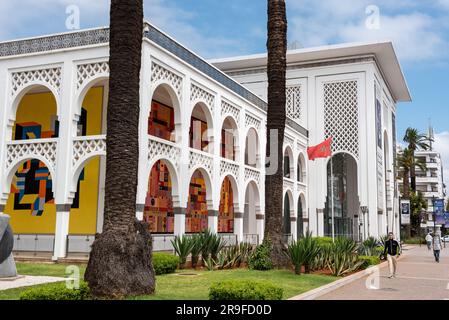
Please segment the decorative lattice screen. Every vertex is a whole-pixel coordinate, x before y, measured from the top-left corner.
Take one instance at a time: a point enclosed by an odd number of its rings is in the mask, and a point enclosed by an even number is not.
[[[333,153],[343,151],[353,154],[358,160],[359,154],[358,112],[358,88],[357,81],[341,81],[341,82],[324,83],[324,107],[325,135],[326,139],[331,136],[333,137],[332,149]]]
[[[291,86],[286,88],[286,113],[287,117],[288,117],[295,120],[300,120],[301,116],[301,86]]]

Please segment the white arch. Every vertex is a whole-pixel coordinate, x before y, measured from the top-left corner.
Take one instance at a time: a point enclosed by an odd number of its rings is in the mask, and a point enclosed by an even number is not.
[[[212,114],[209,107],[208,107],[207,103],[206,103],[202,101],[196,101],[192,106],[191,111],[190,109],[189,126],[190,126],[191,119],[194,111],[197,106],[202,111],[206,118],[207,128],[208,144],[207,152],[211,153],[214,151],[210,149],[213,148],[214,140],[214,124]]]
[[[222,130],[225,123],[225,121],[229,120],[230,121],[233,132],[234,144],[234,151],[233,149],[234,157],[235,159],[239,159],[239,152],[238,152],[240,148],[239,141],[240,141],[239,137],[239,132],[238,123],[235,118],[231,115],[227,115],[222,119],[221,128]],[[220,149],[220,153],[221,155],[221,151]]]
[[[283,150],[283,155],[285,158],[286,152],[289,159],[289,173],[290,177],[288,178],[295,180],[294,174],[295,170],[295,166],[294,168],[295,163],[293,155],[292,147],[291,149],[290,145],[286,145]],[[284,170],[283,167],[282,170]]]
[[[40,155],[27,155],[22,157],[21,157],[14,160],[8,168],[7,170],[5,183],[6,185],[4,190],[8,190],[8,188],[10,188],[12,181],[13,177],[16,173],[19,167],[26,161],[35,159],[40,161],[44,163],[49,172],[52,179],[52,191],[54,195],[56,183],[56,174],[54,170],[46,158]]]
[[[307,164],[305,160],[305,156],[303,152],[301,151],[300,150],[298,157],[298,164],[300,164],[301,170],[302,171],[300,177],[301,177],[300,182],[305,183],[305,178],[307,175]]]
[[[180,195],[179,180],[177,169],[172,160],[162,156],[159,156],[152,159],[148,164],[146,168],[145,173],[147,183],[145,184],[144,191],[145,196],[148,192],[148,182],[150,178],[151,171],[157,161],[161,161],[167,166],[169,173],[171,183],[172,187],[172,192],[171,190],[172,195],[173,207],[179,207],[179,199]]]
[[[106,156],[106,151],[96,151],[86,155],[77,162],[76,167],[74,167],[72,171],[73,171],[71,183],[70,188],[71,188],[70,192],[75,193],[77,189],[78,180],[81,173],[81,172],[84,168],[93,158],[97,157]]]
[[[152,106],[151,103],[157,90],[161,88],[165,89],[169,95],[174,111],[175,133],[175,141],[178,141],[178,137],[180,137],[181,133],[182,118],[181,111],[181,100],[176,91],[171,84],[164,79],[162,79],[152,83],[151,88],[149,95],[150,106],[148,108],[147,116],[149,118]],[[148,123],[149,122],[145,121],[145,125],[146,127],[145,132],[148,132]]]
[[[25,86],[21,88],[19,92],[18,91],[12,99],[12,102],[9,111],[9,123],[7,124],[9,128],[8,130],[7,137],[10,136],[12,141],[12,128],[15,124],[18,108],[22,100],[25,96],[30,91],[35,88],[41,87],[45,87],[53,96],[55,100],[56,108],[56,115],[58,119],[60,115],[59,100],[59,95],[56,89],[47,83],[42,81],[32,81]]]
[[[238,184],[237,180],[233,174],[229,173],[225,173],[220,179],[220,191],[222,186],[225,179],[226,178],[230,179],[233,196],[233,201],[234,207],[236,212],[241,212],[242,208],[240,208],[239,195]],[[221,197],[221,193],[217,196]],[[220,198],[218,202],[219,204],[220,202]]]
[[[189,195],[189,188],[190,182],[194,173],[198,170],[202,175],[205,181],[206,187],[206,197],[208,210],[212,210],[213,208],[213,204],[214,194],[211,176],[208,172],[206,168],[205,168],[200,165],[198,165],[194,167],[189,171],[189,177],[187,182],[187,186],[186,190],[188,196]],[[188,202],[188,197],[187,197],[186,201]]]
[[[261,164],[259,163],[261,162],[260,159],[261,155],[260,154],[260,138],[257,129],[253,126],[249,126],[245,132],[245,148],[244,153],[245,151],[245,156],[246,158],[247,148],[248,148],[247,141],[249,135],[251,130],[253,131],[255,136],[256,142],[255,141],[256,162],[255,166],[256,168],[260,168]]]
[[[109,73],[104,73],[104,72],[95,75],[87,81],[78,89],[76,97],[76,107],[75,112],[78,116],[79,115],[81,114],[81,110],[85,97],[91,88],[92,88],[98,83],[100,83],[106,80],[109,81]]]
[[[299,217],[300,213],[304,218],[304,211],[307,212],[307,205],[305,193],[302,190],[299,194],[298,198],[298,202],[297,204],[298,206],[300,202],[303,212],[297,212],[297,216]]]

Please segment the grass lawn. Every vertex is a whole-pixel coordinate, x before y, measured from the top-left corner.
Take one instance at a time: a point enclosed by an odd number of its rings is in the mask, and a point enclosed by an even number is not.
[[[286,299],[331,282],[339,278],[325,275],[303,274],[299,276],[290,271],[284,270],[259,271],[244,269],[232,269],[230,270],[209,271],[189,270],[183,270],[173,274],[163,275],[157,276],[156,283],[156,294],[149,296],[142,296],[134,297],[131,299],[152,300],[207,300],[209,287],[212,282],[228,279],[268,280],[280,286],[284,289],[284,299]],[[18,273],[22,275],[34,275],[57,276],[66,277],[65,269],[67,265],[63,264],[47,264],[25,263],[17,263]],[[0,291],[0,300],[11,299],[19,299],[20,293],[30,287],[24,287],[20,288]],[[85,269],[85,265],[80,265],[80,275],[83,276]]]

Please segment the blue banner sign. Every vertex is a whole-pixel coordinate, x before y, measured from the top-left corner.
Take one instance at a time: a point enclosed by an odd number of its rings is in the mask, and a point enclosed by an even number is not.
[[[441,225],[445,224],[444,209],[444,199],[438,199],[434,201],[434,205],[435,221],[436,224],[441,224]]]

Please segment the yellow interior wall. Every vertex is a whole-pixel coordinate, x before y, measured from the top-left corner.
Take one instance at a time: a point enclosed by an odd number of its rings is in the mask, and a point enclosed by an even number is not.
[[[70,214],[69,234],[95,234],[96,230],[97,211],[98,201],[99,171],[100,162],[98,156],[86,164],[84,172],[84,179],[80,184],[80,203],[79,208],[72,208]],[[11,223],[14,233],[54,234],[56,218],[56,205],[47,203],[44,207],[44,213],[40,216],[32,216],[28,210],[13,210],[14,199],[11,193],[5,208],[5,213],[11,215]],[[16,118],[16,122],[30,122],[32,121],[40,123],[43,131],[51,129],[51,115],[54,115],[56,111],[56,103],[53,97],[50,93],[28,94],[23,98],[19,106]],[[101,134],[102,118],[103,90],[102,86],[97,88],[92,88],[87,94],[83,103],[83,107],[87,110],[87,135],[96,135]]]
[[[55,99],[52,93],[47,92],[45,93],[28,94],[24,96],[19,104],[16,115],[16,123],[31,122],[36,122],[42,125],[41,131],[47,131],[51,130],[51,124],[52,116],[56,116],[57,108]],[[15,135],[15,127],[14,125],[12,139],[14,139]]]

